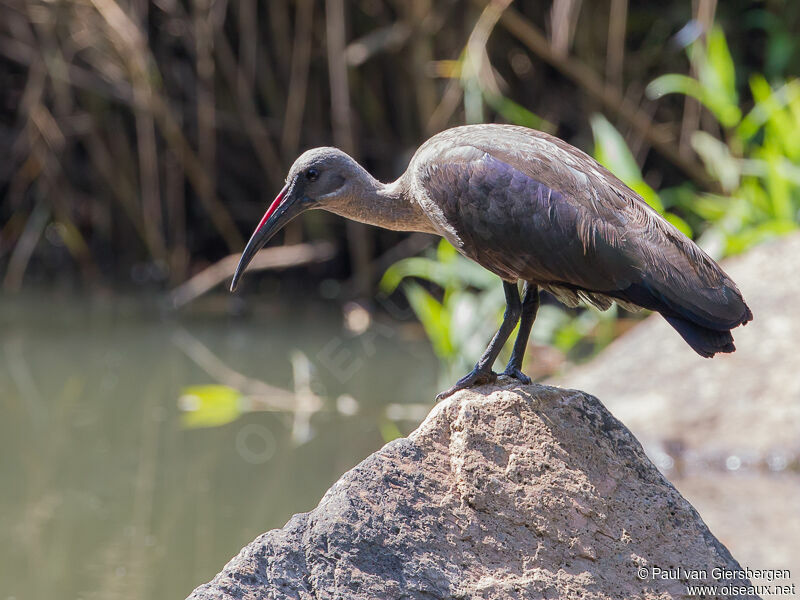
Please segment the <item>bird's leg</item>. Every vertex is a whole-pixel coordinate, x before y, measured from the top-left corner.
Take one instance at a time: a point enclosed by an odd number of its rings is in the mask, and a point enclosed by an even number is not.
[[[446,398],[459,390],[486,383],[490,383],[496,380],[497,374],[493,372],[491,368],[504,344],[505,344],[519,319],[522,309],[519,293],[516,283],[503,282],[506,299],[506,309],[503,316],[502,324],[472,371],[461,379],[450,389],[437,395],[437,401]]]
[[[505,370],[504,375],[515,378],[526,384],[531,383],[531,379],[521,372],[523,359],[532,326],[537,314],[539,306],[539,290],[537,285],[526,282],[524,288],[519,330],[514,345],[511,357]]]

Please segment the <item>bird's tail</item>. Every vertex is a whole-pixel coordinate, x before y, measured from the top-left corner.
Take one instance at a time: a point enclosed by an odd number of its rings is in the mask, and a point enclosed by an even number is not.
[[[704,357],[712,357],[717,353],[730,353],[735,351],[731,329],[749,322],[753,317],[752,313],[733,282],[729,280],[729,285],[721,285],[715,289],[699,285],[694,289],[684,289],[679,293],[665,285],[649,282],[630,286],[625,292],[625,299],[645,308],[659,312],[665,319],[698,354]]]
[[[736,350],[730,330],[714,330],[698,325],[680,317],[668,316],[664,315],[665,319],[698,354],[707,358],[713,357],[717,353],[731,353]]]
[[[638,274],[631,276],[631,284],[619,295],[634,304],[659,312],[693,349],[702,356],[710,357],[717,353],[735,352],[731,330],[752,320],[753,316],[736,284],[711,257],[679,231],[663,220],[654,220],[648,236],[631,239],[629,253],[638,258]]]

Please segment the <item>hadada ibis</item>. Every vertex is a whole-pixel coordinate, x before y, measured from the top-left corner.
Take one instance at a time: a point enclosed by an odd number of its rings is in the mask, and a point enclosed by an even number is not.
[[[615,302],[628,309],[643,308],[659,312],[696,352],[704,357],[735,351],[731,329],[751,321],[752,315],[735,283],[705,252],[652,209],[640,196],[584,152],[549,134],[518,126],[487,124],[455,127],[433,136],[416,151],[405,173],[393,183],[380,183],[347,154],[333,147],[311,149],[294,161],[284,187],[267,210],[243,252],[231,284],[232,292],[254,254],[291,220],[307,210],[322,209],[364,223],[400,231],[429,232],[446,238],[460,253],[497,275],[503,283],[507,303],[502,324],[472,371],[439,397],[445,397],[460,389],[493,381],[497,376],[491,368],[518,321],[520,327],[505,374],[526,383],[531,380],[521,372],[523,356],[539,304],[539,290],[545,290],[570,307],[582,300],[604,310]],[[517,282],[525,282],[521,299]]]

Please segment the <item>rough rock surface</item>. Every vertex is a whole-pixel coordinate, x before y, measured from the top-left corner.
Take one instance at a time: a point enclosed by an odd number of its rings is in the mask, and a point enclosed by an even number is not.
[[[578,391],[535,385],[523,386],[501,377],[500,384],[459,393],[438,405],[411,436],[393,441],[341,477],[312,512],[295,515],[283,529],[266,532],[246,547],[209,583],[197,588],[189,598],[197,600],[239,598],[357,599],[396,598],[413,599],[462,598],[685,598],[687,580],[679,577],[664,580],[650,577],[653,568],[708,569],[710,583],[712,567],[738,568],[738,564],[710,532],[696,512],[648,460],[636,439],[597,399]],[[646,579],[637,578],[637,569],[646,569]]]

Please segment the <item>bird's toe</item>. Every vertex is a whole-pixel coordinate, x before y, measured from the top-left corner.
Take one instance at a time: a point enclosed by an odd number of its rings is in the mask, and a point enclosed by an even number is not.
[[[490,370],[479,370],[476,368],[457,382],[449,389],[440,393],[436,396],[436,400],[439,401],[450,396],[456,392],[465,389],[489,383],[493,383],[497,378],[497,373]]]
[[[513,378],[518,380],[524,384],[530,384],[532,379],[520,371],[522,370],[517,368],[509,367],[504,371],[503,375]]]

